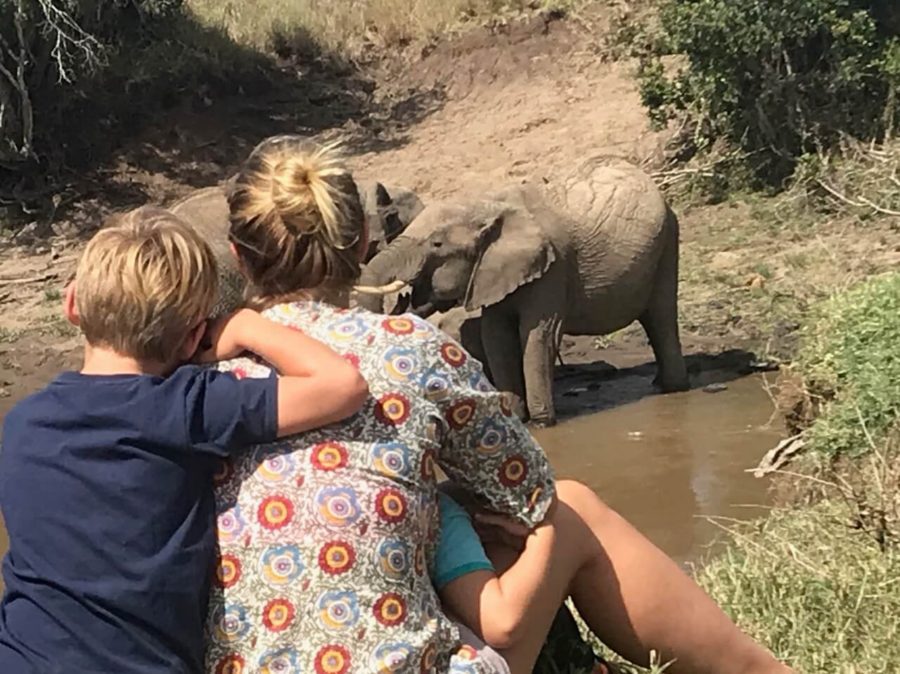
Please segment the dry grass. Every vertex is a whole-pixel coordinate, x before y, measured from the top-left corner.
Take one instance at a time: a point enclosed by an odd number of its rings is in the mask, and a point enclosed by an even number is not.
[[[854,516],[841,500],[830,500],[810,508],[777,511],[764,521],[731,529],[733,541],[729,548],[702,569],[697,579],[744,629],[803,674],[895,673],[900,656],[900,556],[894,548],[883,551],[854,528]]]
[[[687,332],[743,340],[755,348],[788,359],[796,353],[792,337],[797,327],[808,320],[810,307],[872,276],[894,269],[900,264],[896,218],[842,202],[825,191],[809,174],[798,176],[796,187],[775,197],[753,194],[734,194],[715,205],[702,204],[703,186],[691,191],[689,183],[697,184],[687,172],[695,169],[700,176],[702,166],[684,168],[672,192],[683,225],[681,305],[682,321]],[[883,209],[900,208],[900,185],[894,185],[894,171],[900,158],[900,144],[875,154],[865,153],[821,165],[817,180],[851,195],[848,199],[870,201]]]
[[[812,199],[817,199],[827,208],[835,212],[850,212],[862,218],[884,215],[900,218],[900,142],[893,142],[882,145],[864,144],[846,138],[838,152],[828,155],[811,157],[802,162],[797,172],[796,181],[798,187],[805,188]]]
[[[236,42],[262,51],[277,50],[283,47],[297,47],[310,42],[329,50],[352,56],[367,47],[386,48],[400,46],[415,40],[428,39],[472,21],[512,18],[529,11],[570,9],[580,3],[576,0],[259,0],[253,3],[242,0],[188,0],[188,5],[202,24],[223,29]]]

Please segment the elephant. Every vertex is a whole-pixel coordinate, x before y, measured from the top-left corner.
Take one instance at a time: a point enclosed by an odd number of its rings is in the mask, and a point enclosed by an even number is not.
[[[688,377],[680,342],[677,315],[679,220],[651,178],[637,167],[621,161],[597,157],[587,160],[557,183],[514,185],[480,195],[428,204],[401,236],[372,258],[359,281],[373,288],[401,281],[410,286],[409,308],[422,317],[460,307],[469,312],[479,312],[480,345],[493,381],[499,389],[514,393],[525,402],[526,416],[536,425],[553,425],[556,417],[552,394],[553,371],[562,335],[601,335],[617,331],[638,319],[647,334],[659,367],[655,384],[665,392],[687,389]],[[374,295],[359,298],[361,307],[380,311],[382,298]]]
[[[231,254],[227,237],[229,228],[229,207],[227,197],[234,177],[220,185],[196,190],[171,204],[169,210],[199,231],[212,249],[219,266],[219,299],[212,315],[217,316],[240,304],[244,296],[246,284]],[[381,250],[402,232],[405,228],[425,207],[414,192],[402,188],[387,186],[375,181],[358,181],[357,186],[367,220],[369,245],[365,258],[369,259]]]

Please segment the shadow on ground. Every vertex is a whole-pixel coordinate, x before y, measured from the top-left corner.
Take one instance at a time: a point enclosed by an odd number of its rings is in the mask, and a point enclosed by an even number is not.
[[[604,360],[591,363],[558,366],[555,373],[554,386],[554,400],[558,417],[560,421],[607,410],[633,403],[652,395],[660,395],[659,390],[652,384],[656,373],[656,364],[653,360],[636,366],[617,368]],[[730,382],[767,369],[766,364],[758,363],[755,354],[742,349],[732,349],[716,354],[698,353],[685,356],[691,380],[691,390],[706,390],[711,394],[719,391]]]
[[[0,168],[0,235],[5,228],[19,246],[57,234],[78,237],[92,232],[107,211],[131,208],[149,202],[165,202],[196,188],[214,184],[232,172],[255,144],[269,135],[288,133],[344,138],[352,153],[391,149],[407,142],[406,130],[442,105],[445,95],[440,85],[418,90],[381,88],[367,69],[319,46],[302,31],[280,41],[278,54],[267,55],[235,44],[224,32],[203,26],[188,14],[179,14],[164,35],[156,35],[145,45],[111,59],[107,68],[92,80],[81,82],[77,91],[58,86],[54,100],[44,100],[38,160]]]

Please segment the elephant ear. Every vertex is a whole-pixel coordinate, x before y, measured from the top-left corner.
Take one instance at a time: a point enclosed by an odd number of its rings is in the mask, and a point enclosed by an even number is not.
[[[523,208],[508,208],[486,220],[479,229],[479,242],[480,256],[473,270],[465,298],[465,308],[470,311],[497,303],[521,286],[541,277],[550,267],[556,259],[556,252],[539,222]]]

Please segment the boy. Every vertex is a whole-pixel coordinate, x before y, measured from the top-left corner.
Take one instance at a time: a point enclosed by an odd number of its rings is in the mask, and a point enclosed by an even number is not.
[[[2,567],[7,589],[0,608],[0,673],[17,674],[36,672],[203,672],[203,634],[210,575],[215,559],[215,517],[211,478],[219,459],[239,449],[350,417],[361,409],[368,395],[367,386],[353,367],[322,344],[245,309],[213,325],[207,334],[213,343],[203,360],[227,358],[247,350],[270,362],[281,378],[237,380],[234,376],[183,364],[191,360],[203,335],[216,290],[216,267],[210,249],[192,230],[163,209],[143,208],[126,215],[117,225],[102,230],[89,242],[64,300],[65,315],[85,336],[85,353],[82,371],[63,373],[45,389],[19,403],[6,417],[0,460],[0,503],[10,537],[10,549]]]

